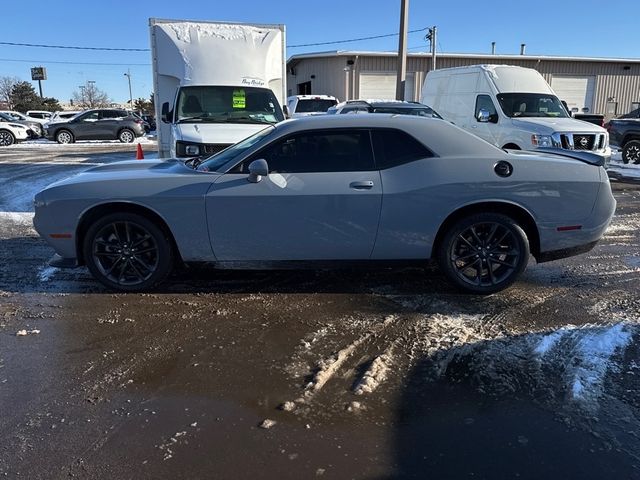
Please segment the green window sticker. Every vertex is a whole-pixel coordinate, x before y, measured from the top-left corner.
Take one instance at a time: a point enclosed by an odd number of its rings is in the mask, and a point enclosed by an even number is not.
[[[242,109],[246,108],[246,97],[245,90],[243,89],[237,89],[233,91],[232,107],[235,109]]]

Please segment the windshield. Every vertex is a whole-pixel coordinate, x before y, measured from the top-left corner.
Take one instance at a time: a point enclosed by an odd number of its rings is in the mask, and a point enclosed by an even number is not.
[[[326,112],[331,107],[337,104],[337,100],[327,99],[300,99],[297,104],[295,109],[295,113],[305,113],[322,112]]]
[[[568,115],[564,107],[556,96],[548,94],[520,93],[506,93],[497,95],[498,100],[503,111],[508,117],[557,117],[568,118]]]
[[[271,124],[285,120],[280,106],[275,96],[271,90],[266,88],[219,86],[195,86],[181,88],[178,98],[176,113],[176,118],[179,123],[226,123]]]
[[[228,163],[230,163],[256,144],[276,130],[272,127],[268,127],[241,141],[210,157],[202,163],[198,165],[197,170],[206,172],[211,171],[223,171],[222,167]]]

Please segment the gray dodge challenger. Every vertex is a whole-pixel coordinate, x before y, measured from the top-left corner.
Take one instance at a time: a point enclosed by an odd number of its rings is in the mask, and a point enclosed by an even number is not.
[[[220,268],[264,268],[319,267],[360,264],[398,265],[435,259],[448,279],[461,290],[481,294],[495,293],[511,285],[524,270],[532,254],[539,263],[586,252],[603,236],[616,206],[601,157],[578,153],[520,152],[501,150],[441,119],[379,114],[318,116],[286,121],[267,128],[207,159],[120,162],[97,167],[47,187],[35,196],[35,228],[56,252],[51,265],[63,267],[86,265],[95,278],[111,289],[142,292],[165,281],[175,264],[206,261]]]

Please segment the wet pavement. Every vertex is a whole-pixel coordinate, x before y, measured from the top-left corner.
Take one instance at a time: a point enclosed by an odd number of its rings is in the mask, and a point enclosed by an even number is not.
[[[95,282],[85,269],[61,270],[46,266],[52,251],[32,231],[30,198],[38,185],[94,164],[124,159],[129,153],[109,145],[90,152],[41,149],[0,156],[0,263],[0,469],[7,478],[359,478],[533,478],[640,479],[640,245],[640,184],[613,182],[619,210],[604,240],[586,255],[539,265],[532,260],[522,279],[508,291],[485,297],[463,295],[452,289],[436,269],[242,272],[217,271],[204,267],[176,272],[161,290],[148,294],[113,294]]]

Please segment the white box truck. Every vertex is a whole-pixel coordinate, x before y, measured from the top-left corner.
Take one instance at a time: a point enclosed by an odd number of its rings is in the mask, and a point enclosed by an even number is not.
[[[152,17],[149,21],[150,28],[155,104],[160,158],[173,157],[200,157],[212,155],[266,127],[284,119],[282,107],[286,96],[285,25],[267,25],[156,19]]]
[[[423,87],[421,102],[430,106],[440,114],[443,118],[501,148],[528,150],[540,148],[552,148],[587,151],[610,158],[609,138],[606,130],[593,124],[571,118],[564,106],[540,73],[533,69],[504,65],[475,65],[431,71],[427,74]]]

